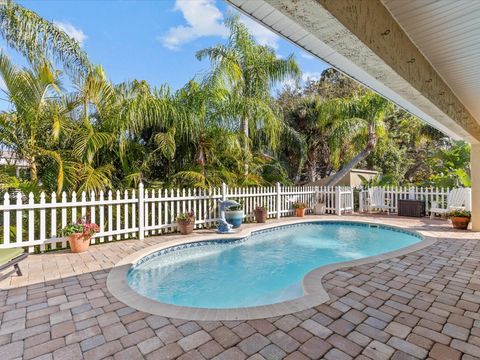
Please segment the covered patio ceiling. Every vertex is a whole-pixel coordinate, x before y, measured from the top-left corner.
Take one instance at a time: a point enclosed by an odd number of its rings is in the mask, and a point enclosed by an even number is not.
[[[392,101],[455,139],[464,139],[472,143],[480,142],[480,51],[480,1],[462,0],[371,0],[367,1],[347,0],[225,0],[238,9],[313,55],[318,57]]]

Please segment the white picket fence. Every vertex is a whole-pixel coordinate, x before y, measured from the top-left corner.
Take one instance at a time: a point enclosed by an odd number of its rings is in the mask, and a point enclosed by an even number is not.
[[[224,184],[220,188],[200,189],[145,189],[141,183],[138,189],[103,193],[78,194],[72,193],[69,199],[64,192],[58,199],[54,192],[48,198],[43,192],[37,200],[32,193],[26,196],[20,193],[12,195],[6,193],[0,211],[0,248],[27,247],[29,252],[59,249],[68,247],[66,240],[61,233],[61,229],[89,213],[92,222],[99,224],[100,230],[92,240],[93,244],[131,238],[142,239],[146,236],[155,236],[165,233],[177,231],[176,217],[180,214],[192,210],[196,216],[195,228],[208,228],[216,226],[219,214],[217,205],[219,200],[233,199],[243,201],[246,221],[254,221],[253,211],[257,205],[268,207],[268,218],[276,218],[293,215],[292,203],[298,201],[305,202],[309,207],[306,213],[311,213],[317,199],[321,198],[326,203],[326,213],[337,214],[344,212],[353,212],[353,190],[348,187],[286,187],[279,184],[273,187],[248,187],[244,188],[228,187]]]
[[[384,203],[390,213],[396,213],[398,206],[398,200],[405,199],[424,200],[426,205],[427,214],[430,210],[432,202],[436,202],[440,208],[446,208],[448,195],[452,189],[446,188],[433,188],[411,187],[383,187],[385,200]],[[365,189],[359,192],[359,211],[365,211],[368,207],[368,189]]]

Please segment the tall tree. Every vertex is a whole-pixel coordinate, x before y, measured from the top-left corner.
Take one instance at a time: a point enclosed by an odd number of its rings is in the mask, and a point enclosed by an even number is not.
[[[59,169],[57,177],[58,187],[62,189],[64,177],[62,160],[60,154],[52,149],[54,142],[58,141],[63,126],[66,109],[62,109],[55,99],[60,93],[60,83],[59,73],[51,70],[47,64],[41,64],[32,70],[20,69],[13,65],[6,55],[0,53],[0,73],[5,83],[6,91],[11,109],[0,114],[0,144],[12,150],[19,158],[27,161],[30,169],[30,179],[34,182],[38,182],[38,158],[42,156],[50,157],[56,162]]]
[[[393,108],[393,104],[382,97],[372,92],[368,92],[364,95],[360,96],[355,95],[348,99],[338,102],[337,115],[344,124],[348,124],[347,127],[356,128],[360,136],[356,136],[352,139],[356,148],[362,149],[355,154],[351,160],[340,168],[334,175],[330,177],[326,185],[329,186],[334,186],[348,173],[372,152],[377,143],[378,137],[385,134],[385,126],[384,122],[387,112]],[[342,130],[336,134],[332,134],[330,141],[337,144],[344,142],[347,137],[345,137],[346,133]]]
[[[258,45],[248,31],[245,25],[240,22],[238,17],[231,17],[225,22],[231,32],[227,45],[217,45],[197,52],[197,58],[201,60],[207,57],[213,62],[213,69],[207,81],[217,83],[223,83],[225,88],[229,90],[228,106],[229,110],[229,116],[239,121],[238,127],[243,137],[245,173],[248,173],[248,162],[251,157],[251,142],[259,133],[259,127],[265,133],[265,137],[274,148],[277,144],[282,127],[281,117],[272,106],[271,89],[276,84],[288,78],[299,78],[300,70],[292,55],[284,59],[279,59],[272,47]]]

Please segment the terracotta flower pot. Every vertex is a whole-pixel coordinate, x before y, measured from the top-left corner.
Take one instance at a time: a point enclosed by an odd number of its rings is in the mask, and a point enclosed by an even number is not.
[[[179,232],[183,235],[187,235],[193,233],[194,226],[194,222],[178,222],[178,228]]]
[[[91,236],[86,236],[81,233],[74,233],[69,236],[68,239],[71,251],[71,252],[75,253],[79,253],[87,251],[89,247],[90,243]]]
[[[263,209],[256,209],[254,210],[255,218],[257,223],[265,223],[267,219],[267,210]]]
[[[306,209],[304,208],[296,208],[295,211],[297,217],[304,217],[305,215],[305,213]]]
[[[454,228],[459,229],[467,229],[470,221],[470,218],[466,217],[451,217],[452,224]]]

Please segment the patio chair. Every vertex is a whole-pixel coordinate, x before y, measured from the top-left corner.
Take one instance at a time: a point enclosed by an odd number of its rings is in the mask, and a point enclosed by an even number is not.
[[[367,209],[368,211],[375,210],[386,211],[388,214],[389,210],[389,206],[388,201],[385,197],[385,193],[384,189],[378,187],[368,188]]]
[[[10,248],[8,249],[0,249],[0,271],[13,266],[18,276],[22,276],[22,273],[18,263],[26,258],[29,255],[21,248]]]
[[[436,201],[432,201],[430,212],[430,218],[434,218],[436,214],[444,216],[449,212],[455,210],[466,210],[470,211],[471,203],[471,188],[455,188],[448,194],[446,208],[441,208]]]

